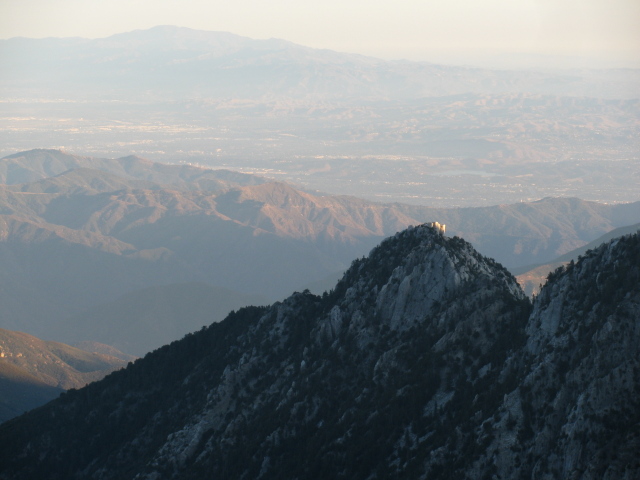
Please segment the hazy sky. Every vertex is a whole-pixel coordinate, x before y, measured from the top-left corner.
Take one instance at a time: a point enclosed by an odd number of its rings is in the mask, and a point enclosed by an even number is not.
[[[497,54],[520,53],[562,56],[576,55],[615,65],[640,65],[640,0],[317,0],[0,0],[0,38],[61,36],[103,37],[118,33],[160,25],[176,25],[198,29],[230,32],[254,38],[280,38],[304,45],[389,58],[442,61],[449,57],[456,59],[488,58]]]

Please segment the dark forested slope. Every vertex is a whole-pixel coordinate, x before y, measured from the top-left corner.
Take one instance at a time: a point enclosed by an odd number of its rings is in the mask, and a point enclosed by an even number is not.
[[[270,307],[241,309],[224,320],[152,353],[123,370],[0,427],[0,478],[34,478],[46,474],[48,478],[334,478],[338,477],[481,478],[497,474],[504,478],[637,478],[640,468],[633,455],[638,445],[638,379],[640,237],[630,235],[590,252],[565,271],[557,271],[532,307],[510,274],[496,263],[478,254],[462,239],[445,237],[428,226],[408,229],[379,245],[368,258],[355,261],[335,289],[321,297],[302,292]]]

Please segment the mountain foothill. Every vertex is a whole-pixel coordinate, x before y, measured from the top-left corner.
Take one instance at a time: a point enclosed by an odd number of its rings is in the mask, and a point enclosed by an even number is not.
[[[93,381],[101,379],[107,374],[126,365],[130,361],[137,358],[121,352],[112,347],[94,342],[86,342],[75,347],[58,342],[44,341],[26,333],[7,330],[0,328],[0,423],[58,397],[63,391],[75,388],[80,388]]]

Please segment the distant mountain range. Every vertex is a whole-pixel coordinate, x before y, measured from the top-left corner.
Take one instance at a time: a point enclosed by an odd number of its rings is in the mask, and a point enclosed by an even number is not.
[[[160,185],[186,191],[195,190],[218,191],[238,186],[264,183],[268,180],[261,177],[239,173],[227,170],[214,170],[182,165],[168,165],[132,156],[115,159],[106,159],[73,155],[56,150],[37,149],[4,157],[0,163],[0,183],[8,185],[26,184],[11,189],[30,193],[94,193],[132,188],[160,189]]]
[[[459,237],[446,237],[437,229],[422,224],[403,231],[381,243],[368,257],[356,260],[332,290],[321,296],[300,292],[268,307],[247,307],[231,314],[223,321],[163,347],[101,381],[67,393],[47,405],[0,426],[0,478],[18,480],[40,478],[160,479],[243,478],[281,479],[372,478],[596,478],[607,480],[640,478],[638,455],[640,438],[640,234],[628,235],[603,244],[566,268],[556,271],[531,304],[509,272]]]
[[[0,291],[4,314],[0,327],[67,342],[96,340],[138,355],[221,318],[230,310],[246,305],[273,301],[343,272],[354,259],[363,255],[384,238],[408,226],[434,220],[447,225],[447,234],[468,238],[479,251],[510,267],[545,262],[584,244],[617,227],[640,221],[640,204],[605,205],[573,199],[545,199],[537,202],[479,208],[445,209],[369,202],[351,197],[315,194],[253,176],[185,166],[162,165],[132,157],[113,160],[79,157],[52,150],[32,150],[0,159],[0,181],[13,184],[0,187]],[[159,325],[153,334],[142,335],[155,315]],[[161,303],[163,312],[188,311],[185,317],[157,313]]]
[[[60,95],[83,99],[134,99],[175,100],[186,95],[192,98],[241,99],[293,98],[317,101],[328,100],[396,100],[449,95],[472,92],[490,94],[521,92],[606,98],[637,98],[640,72],[630,78],[629,71],[617,70],[594,72],[576,70],[562,73],[522,71],[502,71],[401,61],[387,61],[363,56],[309,48],[281,40],[255,40],[223,32],[206,32],[171,26],[160,26],[93,40],[80,38],[40,39],[14,38],[0,41],[3,63],[0,85],[7,94],[38,92],[54,97]]]
[[[59,395],[62,391],[72,388],[80,388],[90,382],[100,379],[109,373],[124,366],[137,358],[118,351],[105,345],[95,344],[84,344],[77,348],[57,342],[44,341],[26,333],[10,331],[0,328],[0,423],[43,404]]]

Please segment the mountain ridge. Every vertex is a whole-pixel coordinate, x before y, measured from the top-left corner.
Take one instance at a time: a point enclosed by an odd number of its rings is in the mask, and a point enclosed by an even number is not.
[[[568,265],[571,261],[575,261],[589,250],[593,249],[608,241],[618,237],[630,234],[640,230],[640,224],[636,224],[628,226],[617,228],[578,248],[562,255],[558,257],[549,263],[541,265],[530,265],[512,269],[512,271],[527,294],[531,296],[537,294],[541,285],[543,285],[548,275],[556,269]]]
[[[187,165],[171,165],[155,162],[133,155],[112,159],[80,156],[53,149],[34,149],[27,152],[20,152],[0,158],[0,183],[10,185],[29,183],[50,178],[78,168],[86,168],[98,170],[130,180],[140,180],[186,190],[195,190],[199,189],[214,191],[223,190],[232,186],[244,185],[265,181],[261,177],[221,169],[215,170]]]
[[[434,478],[526,477],[635,478],[640,468],[632,455],[639,442],[636,426],[640,425],[638,340],[640,235],[630,235],[605,244],[553,276],[532,305],[509,272],[458,237],[450,238],[423,224],[401,232],[382,242],[367,258],[356,260],[333,290],[320,297],[303,291],[269,307],[250,307],[231,313],[227,319],[155,351],[119,372],[0,427],[1,478],[25,479],[44,471],[53,479],[83,475],[107,480],[124,474],[142,479],[171,476],[184,479],[231,475],[252,478],[328,478],[340,474],[355,478],[387,477]]]
[[[0,172],[15,168],[37,173],[65,186],[54,193],[42,193],[42,178],[34,183],[0,187],[0,225],[6,225],[6,235],[0,237],[0,257],[3,267],[0,273],[0,295],[7,315],[0,326],[66,342],[93,339],[76,337],[77,330],[56,330],[85,312],[91,319],[99,307],[140,289],[197,282],[247,295],[260,295],[268,303],[327,278],[336,279],[354,259],[367,253],[384,238],[412,225],[435,220],[447,224],[448,233],[468,238],[482,254],[494,258],[507,267],[553,257],[587,242],[613,228],[640,221],[640,204],[605,205],[573,199],[544,199],[534,203],[462,209],[441,209],[395,204],[380,204],[351,197],[314,194],[289,185],[231,173],[153,164],[130,157],[124,168],[117,160],[76,157],[50,150],[35,150],[0,159]],[[220,191],[182,189],[181,182],[200,179],[205,174],[230,184]],[[105,167],[107,174],[67,169],[73,167]],[[153,188],[136,188],[136,183],[150,175]],[[131,341],[123,335],[119,338],[108,337],[123,348]],[[319,283],[315,294],[333,285]],[[87,188],[96,177],[100,188]],[[142,355],[141,345],[133,346],[135,352]],[[126,178],[126,170],[133,173],[136,179]],[[162,178],[155,176],[158,170],[164,172]]]
[[[286,98],[333,100],[373,99],[381,100],[418,98],[466,93],[470,91],[489,93],[528,91],[539,93],[560,92],[573,96],[638,97],[637,89],[627,80],[622,88],[613,88],[600,78],[591,79],[580,70],[571,71],[572,75],[539,71],[496,70],[438,65],[425,62],[387,61],[366,56],[311,48],[276,39],[256,40],[223,32],[208,32],[168,26],[124,33],[101,39],[12,39],[0,41],[7,67],[3,82],[11,92],[28,87],[59,94],[71,94],[74,83],[80,80],[92,87],[83,89],[85,96],[93,93],[102,98],[134,98],[136,94],[144,98],[175,98],[188,93],[193,97],[261,99]],[[37,74],[53,63],[59,67],[55,75],[49,76],[47,85],[42,85]],[[156,72],[156,76],[145,76],[144,88],[135,81],[150,71]],[[202,74],[216,77],[215,85],[202,79]],[[77,59],[93,66],[87,71]]]

